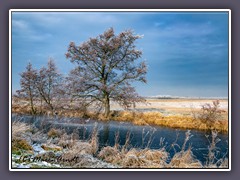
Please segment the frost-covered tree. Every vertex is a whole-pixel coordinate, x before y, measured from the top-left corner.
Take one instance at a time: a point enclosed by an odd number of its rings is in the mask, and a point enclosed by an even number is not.
[[[128,107],[135,103],[144,100],[137,93],[135,88],[130,84],[135,81],[146,83],[146,78],[147,68],[145,62],[138,62],[142,55],[142,51],[136,49],[135,41],[142,37],[134,34],[132,30],[126,30],[116,35],[113,28],[110,28],[100,35],[94,38],[90,38],[88,41],[84,42],[78,46],[73,42],[70,43],[66,56],[72,62],[77,64],[77,66],[70,74],[72,81],[75,95],[82,98],[87,98],[91,101],[101,102],[105,110],[104,113],[105,117],[108,117],[110,112],[110,99],[117,102],[124,107]]]
[[[35,82],[35,86],[40,96],[48,106],[53,113],[54,109],[54,105],[53,102],[55,97],[55,101],[58,95],[59,97],[59,87],[61,86],[62,76],[58,71],[54,61],[52,60],[54,59],[49,59],[47,66],[48,67],[42,67],[37,74],[37,77]]]
[[[20,73],[21,79],[20,78],[20,83],[21,89],[16,91],[18,97],[21,97],[28,100],[31,108],[31,113],[34,114],[36,113],[36,110],[34,106],[34,102],[36,99],[38,95],[38,93],[36,90],[35,85],[37,74],[37,70],[33,69],[32,64],[30,63],[28,63],[24,72]]]

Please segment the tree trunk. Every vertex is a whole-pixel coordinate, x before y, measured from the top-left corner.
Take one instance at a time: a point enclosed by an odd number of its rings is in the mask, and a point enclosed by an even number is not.
[[[105,118],[109,117],[110,111],[110,100],[108,95],[106,93],[104,100],[104,106],[105,110],[104,115]]]
[[[48,103],[51,110],[52,115],[54,115],[54,107],[53,106],[50,102]]]
[[[40,97],[40,114],[42,115],[43,114],[42,103],[42,97]]]
[[[48,105],[51,111],[51,114],[54,115],[54,108],[51,102],[52,101],[45,101]]]
[[[32,115],[36,114],[36,113],[33,103],[33,99],[34,98],[30,97],[30,101],[31,111]]]

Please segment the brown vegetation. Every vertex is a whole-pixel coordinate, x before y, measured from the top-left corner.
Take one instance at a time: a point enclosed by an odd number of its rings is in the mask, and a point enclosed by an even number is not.
[[[12,123],[12,152],[17,154],[21,154],[22,151],[31,151],[32,149],[31,145],[29,143],[25,138],[24,136],[26,132],[30,131],[31,127],[28,125],[24,123],[17,121],[13,122]]]
[[[221,126],[223,126],[225,124],[227,125],[223,118],[222,114],[226,112],[225,111],[220,109],[219,108],[220,103],[219,100],[214,100],[213,102],[212,100],[212,105],[208,103],[203,104],[200,112],[196,113],[197,112],[193,112],[193,118],[202,121],[200,122],[204,124],[210,129],[215,129],[216,125]]]
[[[23,139],[12,139],[12,152],[18,154],[22,152],[20,151],[31,151],[32,149],[31,145],[25,140]]]
[[[44,150],[49,151],[61,151],[62,149],[62,148],[53,144],[48,144],[50,145],[46,144],[44,144],[41,146]]]
[[[61,130],[53,128],[51,128],[48,132],[47,134],[49,138],[53,138],[60,137],[61,136],[63,132]]]
[[[175,114],[165,115],[159,112],[146,112],[124,111],[112,111],[107,119],[103,114],[86,111],[77,110],[65,109],[60,110],[58,116],[69,117],[92,118],[90,119],[107,120],[126,121],[138,125],[153,125],[164,126],[174,128],[192,129],[205,130],[216,130],[220,132],[228,132],[228,126],[227,111],[219,110],[218,107],[212,106],[206,109],[205,104],[203,109],[198,110],[193,108],[192,111],[189,111],[188,115],[184,114]],[[16,113],[24,114],[26,113],[30,113],[27,108],[23,108],[19,106],[13,108],[12,111]]]
[[[16,121],[12,122],[12,138],[15,139],[20,137],[26,132],[31,130],[31,126],[26,124],[27,123],[24,123],[19,121]]]
[[[120,112],[112,118],[113,120],[124,121],[128,121],[138,125],[154,125],[165,126],[175,128],[193,129],[204,130],[209,130],[213,129],[222,132],[228,132],[228,121],[226,120],[215,120],[211,127],[209,126],[200,119],[197,119],[191,116],[177,115],[172,115],[164,116],[162,113],[158,112],[146,112],[142,113],[138,112],[139,113],[127,111],[123,111],[121,112]]]

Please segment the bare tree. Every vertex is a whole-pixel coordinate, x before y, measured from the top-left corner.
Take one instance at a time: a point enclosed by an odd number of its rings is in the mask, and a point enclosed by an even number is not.
[[[54,108],[53,100],[57,97],[59,88],[61,81],[62,77],[60,73],[58,73],[56,66],[53,60],[54,59],[49,59],[47,66],[47,68],[45,67],[41,68],[38,73],[37,76],[37,78],[35,82],[35,86],[39,93],[39,94],[44,101],[48,106],[52,112],[53,114]]]
[[[146,83],[146,79],[145,76],[147,72],[147,68],[144,62],[136,62],[142,55],[142,51],[136,49],[135,42],[142,37],[138,35],[134,35],[133,31],[129,30],[124,31],[117,35],[116,36],[112,27],[100,35],[94,38],[90,38],[88,41],[84,42],[78,46],[73,42],[70,43],[66,56],[72,62],[77,64],[77,68],[73,70],[72,74],[76,77],[78,82],[74,81],[77,93],[79,97],[84,97],[89,99],[92,101],[97,101],[102,103],[105,110],[104,115],[108,118],[110,111],[110,99],[117,101],[120,105],[127,106],[136,102],[143,100],[136,92],[134,87],[129,84],[134,81],[138,81]]]
[[[21,89],[16,91],[18,96],[21,97],[26,98],[29,102],[31,109],[31,113],[34,114],[36,113],[36,110],[34,106],[34,100],[36,100],[37,96],[37,92],[35,88],[35,83],[37,75],[37,71],[34,69],[33,68],[31,63],[28,63],[26,67],[26,70],[19,75],[21,76],[20,83]]]

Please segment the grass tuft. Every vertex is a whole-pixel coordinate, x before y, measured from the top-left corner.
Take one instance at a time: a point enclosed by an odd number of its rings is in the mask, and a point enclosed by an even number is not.
[[[24,123],[19,121],[15,121],[13,122],[12,123],[12,137],[13,139],[18,138],[28,131],[32,130],[31,129],[31,126],[26,124],[27,123]]]
[[[32,151],[33,149],[29,143],[25,140],[23,139],[19,139],[16,138],[12,139],[12,145],[11,143],[12,147],[12,153],[15,154],[21,154],[21,152],[26,151]]]
[[[61,137],[61,136],[63,133],[61,130],[53,128],[51,128],[48,132],[47,134],[49,138],[56,138],[59,137],[57,138]]]

